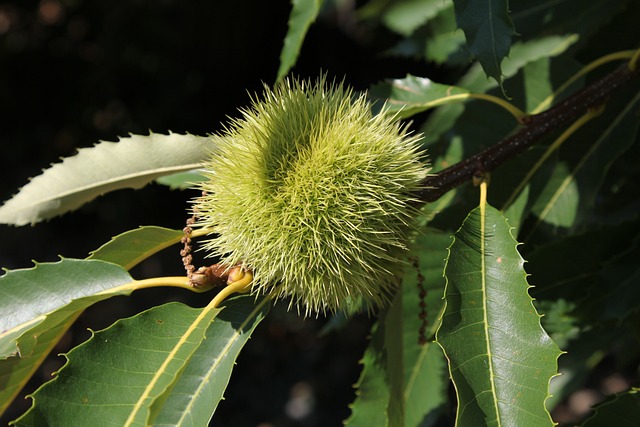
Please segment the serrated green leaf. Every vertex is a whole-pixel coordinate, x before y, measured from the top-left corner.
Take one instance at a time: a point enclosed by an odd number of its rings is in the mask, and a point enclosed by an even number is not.
[[[0,278],[0,310],[3,314],[0,318],[0,347],[3,351],[0,362],[0,413],[4,411],[70,325],[83,310],[96,302],[111,297],[114,293],[104,292],[133,280],[126,271],[116,265],[96,260],[85,260],[63,259],[59,262],[41,264],[29,269],[9,271]],[[129,292],[117,291],[118,296]]]
[[[490,206],[482,207],[472,210],[458,231],[450,248],[445,273],[447,280],[445,295],[446,304],[437,338],[447,357],[458,400],[457,426],[531,426],[554,425],[545,407],[550,379],[556,374],[559,349],[542,328],[528,291],[524,261],[516,249],[517,243],[510,233],[510,228],[501,213]]]
[[[202,174],[201,174],[199,169],[189,171],[177,173],[161,177],[156,179],[156,183],[170,187],[172,189],[178,189],[182,190],[196,187],[193,185],[208,179]]]
[[[151,408],[153,426],[190,426],[197,427],[207,425],[219,402],[223,397],[223,393],[227,386],[237,357],[256,327],[267,314],[269,307],[267,298],[257,300],[252,296],[240,296],[225,303],[222,311],[206,331],[206,338],[193,354],[184,369],[165,393],[154,402]]]
[[[372,328],[372,336],[370,344],[366,350],[362,361],[363,369],[356,387],[356,400],[349,406],[352,410],[351,416],[343,423],[348,426],[353,427],[374,425],[378,426],[399,427],[404,426],[403,376],[404,378],[402,335],[397,332],[402,330],[402,293],[398,292],[390,306],[383,312],[378,321]]]
[[[631,388],[629,391],[617,394],[609,398],[605,402],[598,404],[594,409],[596,413],[582,424],[583,427],[608,427],[612,426],[621,427],[633,427],[637,426],[640,419],[640,388]]]
[[[140,262],[161,250],[179,242],[184,235],[183,231],[170,229],[154,226],[145,226],[137,229],[127,231],[113,238],[108,242],[96,250],[91,253],[88,259],[97,259],[113,263],[121,266],[128,271]]]
[[[502,72],[505,79],[515,76],[524,66],[539,59],[557,56],[564,52],[577,41],[577,37],[571,34],[563,36],[549,36],[525,42],[514,43],[508,58],[504,60]],[[442,135],[454,126],[465,109],[465,105],[455,104],[441,107],[434,111],[422,127],[425,134],[425,142],[429,144],[433,143]],[[472,66],[462,79],[456,85],[475,93],[484,93],[496,87],[498,82],[486,79],[481,67]]]
[[[372,329],[371,341],[364,354],[361,363],[363,367],[358,381],[355,385],[356,393],[356,400],[350,405],[351,415],[345,420],[344,425],[348,427],[356,427],[377,426],[384,427],[389,425],[388,408],[390,397],[390,392],[386,369],[384,342],[384,328],[377,322]]]
[[[430,340],[423,344],[419,344],[419,332],[422,325],[420,302],[420,288],[418,287],[419,273],[427,294],[424,298],[427,314],[425,335],[428,340],[435,332],[437,319],[444,302],[442,298],[444,287],[443,269],[448,247],[451,241],[450,235],[433,229],[427,229],[411,247],[412,256],[418,258],[418,272],[413,265],[406,268],[402,283],[403,301],[403,346],[405,373],[404,377],[405,427],[429,427],[438,419],[447,403],[448,373],[446,361],[440,347]]]
[[[77,155],[69,157],[45,170],[44,173],[34,178],[0,208],[0,223],[18,225],[33,224],[73,210],[101,195],[114,190],[126,188],[139,188],[162,176],[201,167],[203,162],[216,147],[216,137],[201,137],[188,134],[182,135],[171,133],[167,135],[153,133],[146,136],[138,135],[122,138],[117,142],[101,142],[93,147],[80,149]]]
[[[280,64],[277,75],[276,81],[279,81],[287,75],[296,62],[306,34],[311,24],[316,20],[324,0],[292,0],[292,9],[289,19],[289,27],[280,56]]]
[[[0,278],[0,311],[4,314],[0,318],[0,340],[9,334],[16,328],[21,328],[26,324],[36,325],[42,321],[44,317],[54,312],[80,298],[92,296],[132,281],[131,276],[122,268],[113,264],[97,260],[62,259],[60,262],[36,264],[33,268],[9,271]]]
[[[32,395],[33,405],[27,413],[16,421],[17,426],[34,426],[45,422],[49,425],[101,425],[106,419],[115,426],[148,425],[151,404],[171,385],[177,375],[181,375],[187,362],[203,340],[205,332],[220,310],[215,308],[197,309],[178,303],[171,303],[155,307],[133,317],[119,320],[110,327],[94,334],[92,338],[69,352],[67,356],[68,362],[57,374],[53,380],[43,385]]]
[[[403,0],[391,2],[384,12],[382,20],[388,28],[396,32],[405,36],[409,36],[419,27],[434,17],[443,9],[449,6],[451,2],[444,0]]]
[[[392,114],[396,114],[400,117],[406,118],[435,107],[452,102],[459,102],[460,98],[455,96],[469,93],[466,89],[448,85],[436,83],[427,78],[422,78],[410,75],[408,75],[403,79],[394,79],[373,86],[370,91],[370,96],[374,98],[378,98],[385,101],[385,112]]]
[[[453,3],[447,0],[447,6],[430,22],[429,27],[433,34],[426,42],[424,48],[424,54],[426,59],[433,61],[439,64],[444,64],[464,66],[469,62],[469,53],[466,47],[465,37],[463,32],[458,30],[455,18]]]
[[[463,30],[467,41],[467,45],[470,51],[479,61],[486,74],[501,84],[503,75],[501,65],[502,61],[509,53],[511,46],[511,38],[515,31],[509,15],[508,6],[508,0],[454,0],[454,4],[458,26]]]

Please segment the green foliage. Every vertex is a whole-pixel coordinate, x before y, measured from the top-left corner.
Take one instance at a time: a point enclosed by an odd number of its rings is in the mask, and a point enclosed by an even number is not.
[[[82,260],[64,259],[58,262],[38,264],[30,269],[10,271],[0,277],[1,307],[3,315],[0,321],[0,348],[3,352],[0,356],[0,375],[2,386],[0,393],[0,409],[4,410],[34,372],[80,313],[90,305],[115,295],[127,295],[131,290],[117,288],[132,280],[128,273],[119,266],[97,260]]]
[[[499,212],[490,206],[480,206],[471,212],[455,235],[454,243],[450,247],[445,274],[447,281],[445,292],[446,306],[436,338],[447,356],[458,399],[457,426],[490,425],[537,426],[554,425],[544,406],[548,393],[549,382],[557,369],[556,359],[560,354],[559,349],[542,328],[527,290],[526,274],[523,267],[524,261],[516,250],[516,241],[511,237],[509,225]]]
[[[165,135],[153,133],[147,136],[133,135],[123,138],[118,142],[102,142],[89,149],[80,149],[77,155],[66,159],[61,163],[54,165],[21,189],[19,193],[0,208],[0,223],[20,225],[31,224],[74,210],[98,196],[107,192],[124,188],[139,188],[162,176],[199,167],[207,153],[215,148],[214,138],[174,134]]]
[[[280,57],[280,65],[277,75],[277,81],[281,80],[285,77],[296,62],[299,54],[306,34],[311,24],[316,20],[323,2],[323,0],[292,0],[292,9],[289,21],[289,29],[285,38]]]
[[[583,427],[603,427],[613,425],[623,427],[632,427],[636,425],[640,415],[640,398],[639,393],[640,389],[634,387],[630,391],[613,396],[595,407],[595,414],[582,424]]]
[[[113,263],[119,265],[128,270],[155,253],[180,241],[184,235],[182,231],[153,226],[147,226],[125,232],[115,237],[91,253],[88,259],[97,259]]]
[[[211,124],[212,137],[173,134],[130,135],[116,143],[102,142],[43,171],[0,208],[0,222],[15,225],[33,224],[75,209],[108,191],[157,183],[176,189],[205,188],[211,196],[192,205],[202,227],[192,238],[212,233],[210,247],[229,264],[240,263],[255,270],[257,285],[269,297],[243,296],[226,301],[202,292],[203,304],[194,308],[182,302],[164,303],[116,322],[65,354],[66,364],[31,395],[32,407],[16,421],[17,425],[145,425],[207,425],[223,397],[239,354],[277,297],[305,298],[303,311],[354,307],[363,300],[388,307],[369,313],[375,317],[346,423],[350,427],[506,426],[553,425],[574,392],[586,386],[597,389],[600,374],[623,377],[628,387],[598,404],[590,414],[580,413],[566,423],[588,427],[638,424],[638,345],[640,226],[638,189],[640,89],[637,72],[621,91],[608,94],[603,106],[540,137],[535,146],[493,170],[487,196],[478,206],[478,188],[464,184],[418,210],[415,199],[425,169],[416,166],[416,145],[423,144],[436,175],[518,131],[531,120],[501,109],[539,116],[619,66],[639,67],[640,3],[629,0],[561,1],[371,0],[350,11],[347,2],[293,1],[277,76],[278,84],[228,125]],[[172,245],[186,242],[183,231],[147,225],[121,233],[91,253],[87,259],[68,259],[5,272],[0,278],[0,411],[4,412],[85,309],[114,296],[127,297],[135,290],[167,286],[203,291],[190,286],[186,277],[133,278],[128,271]],[[337,84],[327,91],[304,80],[284,79],[297,61],[310,26],[320,19],[325,26],[334,16],[344,31],[380,55],[409,59],[432,67],[433,75],[419,71],[373,84],[365,97]],[[399,156],[411,165],[411,180],[384,180],[397,172]],[[236,220],[234,237],[228,238],[229,216]],[[406,143],[410,150],[393,152],[395,143]],[[395,120],[411,119],[413,132]],[[392,145],[380,143],[380,135],[391,137]],[[479,160],[476,172],[485,172]]]
[[[73,425],[100,424],[106,419],[119,425],[189,425],[198,426],[206,424],[221,398],[229,378],[233,362],[252,331],[264,315],[262,304],[245,303],[246,297],[227,303],[225,308],[205,311],[176,303],[155,307],[132,318],[120,320],[105,330],[96,332],[91,339],[67,354],[68,364],[57,373],[54,380],[46,384],[33,394],[34,404],[31,410],[15,422],[19,426],[36,426],[43,422],[56,425]]]
[[[502,79],[501,61],[508,56],[511,45],[511,38],[515,31],[508,12],[508,0],[454,0],[454,5],[458,27],[464,31],[468,47],[471,53],[480,63],[486,74],[492,77],[501,85]]]

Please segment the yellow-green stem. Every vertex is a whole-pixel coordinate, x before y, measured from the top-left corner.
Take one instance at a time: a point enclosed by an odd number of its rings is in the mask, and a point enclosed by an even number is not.
[[[135,280],[113,288],[102,291],[97,295],[104,294],[111,294],[123,292],[132,292],[141,289],[157,287],[178,287],[190,290],[196,292],[203,292],[211,289],[211,286],[207,287],[196,288],[190,285],[187,276],[169,276],[167,277],[162,277],[140,280]]]
[[[235,293],[246,293],[250,291],[253,278],[252,272],[246,271],[243,277],[238,280],[234,282],[230,283],[217,294],[210,304],[214,307],[218,307],[226,298]]]

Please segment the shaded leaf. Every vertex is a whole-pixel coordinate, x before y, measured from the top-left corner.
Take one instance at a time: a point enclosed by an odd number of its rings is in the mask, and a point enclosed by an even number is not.
[[[385,426],[389,425],[388,415],[387,411],[390,398],[390,391],[387,377],[385,356],[384,329],[378,321],[372,329],[371,341],[365,352],[361,361],[363,368],[355,387],[356,391],[356,400],[350,405],[351,415],[345,420],[344,425],[348,427]]]
[[[516,249],[517,243],[510,234],[510,228],[503,216],[491,206],[482,206],[470,212],[451,245],[445,272],[447,283],[445,293],[445,310],[436,337],[446,353],[458,400],[457,426],[499,425],[530,426],[554,425],[545,407],[550,379],[556,374],[557,362],[560,351],[543,329],[528,292],[524,261]]]
[[[195,169],[197,170],[193,170],[185,172],[181,172],[161,177],[155,180],[158,184],[165,185],[173,189],[178,189],[182,190],[192,188],[194,188],[197,183],[204,181],[207,179],[204,175],[199,172],[201,170]]]
[[[188,134],[182,135],[171,133],[167,135],[153,133],[147,136],[135,135],[119,139],[119,142],[101,142],[93,147],[80,149],[77,155],[69,157],[45,170],[43,174],[34,178],[0,208],[0,223],[18,225],[33,224],[73,210],[101,195],[114,190],[125,188],[139,188],[162,176],[198,168],[215,148],[216,137],[201,137]]]
[[[417,266],[408,266],[403,277],[402,287],[403,297],[403,326],[404,377],[405,427],[427,427],[435,423],[448,402],[447,391],[449,385],[447,365],[441,348],[430,339],[435,332],[437,319],[444,302],[442,298],[444,287],[443,270],[448,247],[451,241],[450,234],[427,228],[411,247],[412,256],[418,260]],[[421,280],[427,293],[424,299],[427,314],[425,336],[428,341],[423,344],[419,344],[419,332],[422,325],[420,302],[421,302],[419,282]]]
[[[306,34],[311,24],[316,20],[324,0],[292,0],[292,10],[289,17],[289,28],[286,36],[284,40],[284,45],[280,55],[280,64],[277,75],[276,81],[279,81],[287,75],[296,62]]]
[[[344,422],[346,426],[354,427],[375,425],[379,426],[400,427],[404,425],[403,376],[404,378],[402,335],[397,332],[402,329],[402,293],[398,291],[391,305],[384,311],[379,320],[373,327],[371,341],[365,352],[362,362],[363,370],[356,386],[356,399],[350,406],[352,412],[350,417]]]
[[[596,118],[577,134],[574,140],[581,145],[581,149],[568,152],[573,157],[567,171],[561,173],[559,179],[551,180],[540,199],[536,203],[533,210],[537,217],[537,221],[533,229],[529,231],[531,235],[542,222],[568,228],[580,226],[587,220],[594,206],[606,174],[615,160],[624,154],[635,142],[640,124],[637,119],[637,113],[640,106],[640,92],[633,99],[625,101],[625,105],[619,109],[614,106],[610,107],[611,115]],[[601,120],[605,120],[606,127],[602,127]],[[576,208],[568,210],[569,206]]]
[[[622,427],[633,427],[637,426],[640,419],[640,388],[631,388],[629,391],[615,395],[594,407],[595,413],[581,425],[584,427],[607,427],[611,426]]]
[[[625,252],[605,262],[598,274],[597,286],[592,288],[590,298],[579,308],[584,315],[596,321],[607,320],[621,320],[636,312],[640,311],[640,267],[637,262],[640,255],[640,240],[636,239]]]
[[[537,0],[521,0],[510,2],[511,18],[519,34],[531,39],[549,34],[575,34],[579,37],[578,48],[591,47],[594,40],[590,37],[603,27],[610,23],[612,17],[627,9],[622,15],[628,15],[630,25],[635,25],[634,19],[637,15],[637,10],[628,10],[630,5],[638,4],[632,0],[591,0],[587,2],[580,0],[569,0],[546,2],[541,2]],[[604,40],[611,40],[611,35],[601,31],[598,37]],[[619,25],[610,29],[617,37],[619,34]],[[630,46],[635,46],[635,40]],[[623,48],[619,45],[615,49]]]
[[[444,64],[464,66],[469,62],[469,52],[466,46],[464,32],[458,30],[455,18],[455,14],[453,4],[447,0],[447,8],[445,8],[431,21],[429,26],[433,34],[426,42],[424,48],[424,52],[425,58],[440,64]]]
[[[454,0],[454,4],[458,26],[463,30],[467,41],[467,45],[470,51],[479,61],[486,74],[501,84],[503,75],[501,65],[502,61],[509,53],[511,45],[511,38],[514,33],[514,28],[509,16],[507,0]]]
[[[528,261],[527,270],[531,275],[531,280],[535,287],[531,289],[533,296],[538,300],[555,300],[562,298],[577,302],[582,301],[587,295],[586,290],[597,281],[598,276],[602,274],[603,265],[612,262],[619,256],[623,256],[627,249],[634,246],[634,239],[640,232],[640,220],[631,221],[603,227],[593,228],[587,232],[549,241],[545,244],[538,246],[526,255]]]
[[[161,250],[179,242],[184,235],[183,231],[170,229],[154,226],[146,226],[136,229],[127,231],[113,238],[108,242],[96,250],[91,253],[88,259],[98,259],[120,265],[128,271],[140,262]]]

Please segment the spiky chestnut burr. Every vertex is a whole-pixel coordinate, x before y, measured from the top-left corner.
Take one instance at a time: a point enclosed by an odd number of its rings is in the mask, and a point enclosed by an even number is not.
[[[428,172],[428,167],[419,160],[419,135],[412,135],[392,117],[372,114],[365,95],[357,96],[342,84],[329,83],[322,76],[314,83],[310,81],[286,80],[271,89],[266,86],[262,98],[253,98],[251,107],[241,110],[241,118],[232,121],[221,136],[221,141],[205,167],[208,179],[198,186],[206,194],[194,200],[193,210],[199,218],[194,227],[211,228],[213,237],[204,243],[203,248],[229,266],[242,265],[254,273],[253,291],[280,297],[292,296],[291,303],[306,314],[349,309],[360,303],[367,309],[385,306],[395,288],[415,213],[413,195]]]

